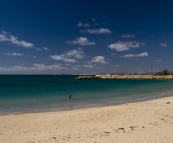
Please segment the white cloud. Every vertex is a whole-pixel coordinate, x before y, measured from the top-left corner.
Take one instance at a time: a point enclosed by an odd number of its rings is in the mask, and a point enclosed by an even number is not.
[[[83,56],[85,56],[83,51],[81,50],[83,49],[78,49],[76,50],[71,50],[60,55],[51,55],[50,58],[54,60],[61,60],[65,62],[77,62],[76,59],[81,59],[85,57]]]
[[[120,37],[125,38],[134,38],[136,36],[134,34],[130,34],[126,33],[128,34],[124,34]]]
[[[137,57],[147,57],[148,55],[148,53],[146,52],[142,53],[136,54],[128,54],[120,57],[128,58]]]
[[[104,57],[102,56],[97,56],[93,57],[93,58],[91,62],[98,63],[102,63],[107,64],[107,62],[106,62]]]
[[[160,43],[159,46],[163,47],[167,47],[168,45],[169,44],[162,42],[164,43]]]
[[[84,46],[89,45],[95,45],[96,43],[92,41],[91,43],[86,37],[81,37],[79,38],[75,39],[77,40],[71,41],[66,41],[67,44],[76,44]]]
[[[110,49],[115,50],[119,52],[129,50],[131,48],[136,48],[140,47],[140,44],[139,43],[135,41],[131,41],[125,42],[118,41],[117,43],[111,44],[108,46]]]
[[[16,37],[12,35],[11,35],[7,32],[6,31],[2,31],[2,34],[0,34],[0,41],[3,42],[7,42],[5,41],[10,42],[11,42],[11,43],[16,45],[19,46],[27,48],[31,48],[34,47],[34,44],[24,41],[18,40],[18,37]]]
[[[162,62],[162,60],[158,59],[156,59],[155,62]]]
[[[51,50],[49,48],[45,47],[42,49],[49,51],[47,50]]]
[[[81,22],[79,22],[77,26],[79,27],[83,27],[88,28],[90,27],[90,24],[87,23],[85,24]]]
[[[87,65],[82,65],[86,68],[94,68],[96,66],[94,65],[89,64]]]
[[[99,29],[92,29],[80,30],[80,32],[82,32],[92,34],[108,34],[113,33],[107,28],[101,28]]]
[[[84,52],[80,49],[76,50],[72,50],[67,52],[66,54],[67,56],[71,56],[77,58],[84,58]]]
[[[11,35],[10,38],[11,36],[10,40],[12,43],[17,45],[20,46],[27,48],[30,48],[34,46],[32,43],[30,43],[23,41],[19,41],[17,37]]]
[[[0,33],[0,41],[9,41],[9,37],[8,39],[7,37],[4,33],[3,35],[3,31],[1,35]]]
[[[4,53],[5,55],[12,56],[23,56],[24,54],[12,52],[13,53]]]
[[[33,58],[37,58],[37,56],[32,56]]]

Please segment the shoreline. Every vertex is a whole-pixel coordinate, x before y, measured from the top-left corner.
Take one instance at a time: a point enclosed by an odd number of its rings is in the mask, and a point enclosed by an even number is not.
[[[6,143],[13,142],[23,143],[24,142],[28,143],[32,142],[36,143],[39,142],[43,143],[50,142],[66,142],[70,143],[83,142],[93,142],[100,143],[111,142],[132,143],[155,142],[173,143],[173,138],[172,134],[173,130],[173,97],[163,97],[165,98],[156,99],[148,101],[132,103],[124,104],[120,105],[103,107],[82,109],[57,112],[32,113],[0,116],[0,142]]]

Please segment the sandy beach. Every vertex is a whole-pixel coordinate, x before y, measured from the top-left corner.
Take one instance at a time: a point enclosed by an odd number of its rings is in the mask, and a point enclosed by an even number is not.
[[[166,98],[157,99],[149,101],[112,106],[95,108],[73,110],[56,112],[34,113],[21,114],[9,115],[0,116],[0,143],[48,143],[46,142],[55,143],[67,143],[65,142],[76,143],[84,142],[89,143],[114,143],[112,142],[122,143],[173,143],[173,97],[164,97]]]

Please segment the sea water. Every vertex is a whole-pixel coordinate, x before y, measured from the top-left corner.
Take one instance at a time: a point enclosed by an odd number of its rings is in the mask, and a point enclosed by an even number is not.
[[[78,76],[72,75],[0,75],[0,115],[7,114],[19,113],[32,112],[55,111],[84,108],[105,106],[110,105],[114,105],[131,102],[142,101],[165,96],[173,96],[173,81],[163,80],[127,80],[105,79],[83,80],[74,80]],[[70,101],[68,98],[68,93],[72,94],[72,98]]]

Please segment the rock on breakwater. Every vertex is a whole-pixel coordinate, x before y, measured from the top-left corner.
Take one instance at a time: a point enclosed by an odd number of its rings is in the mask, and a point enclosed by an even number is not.
[[[100,79],[100,77],[96,76],[79,76],[74,79],[84,79],[82,80],[89,79]]]

